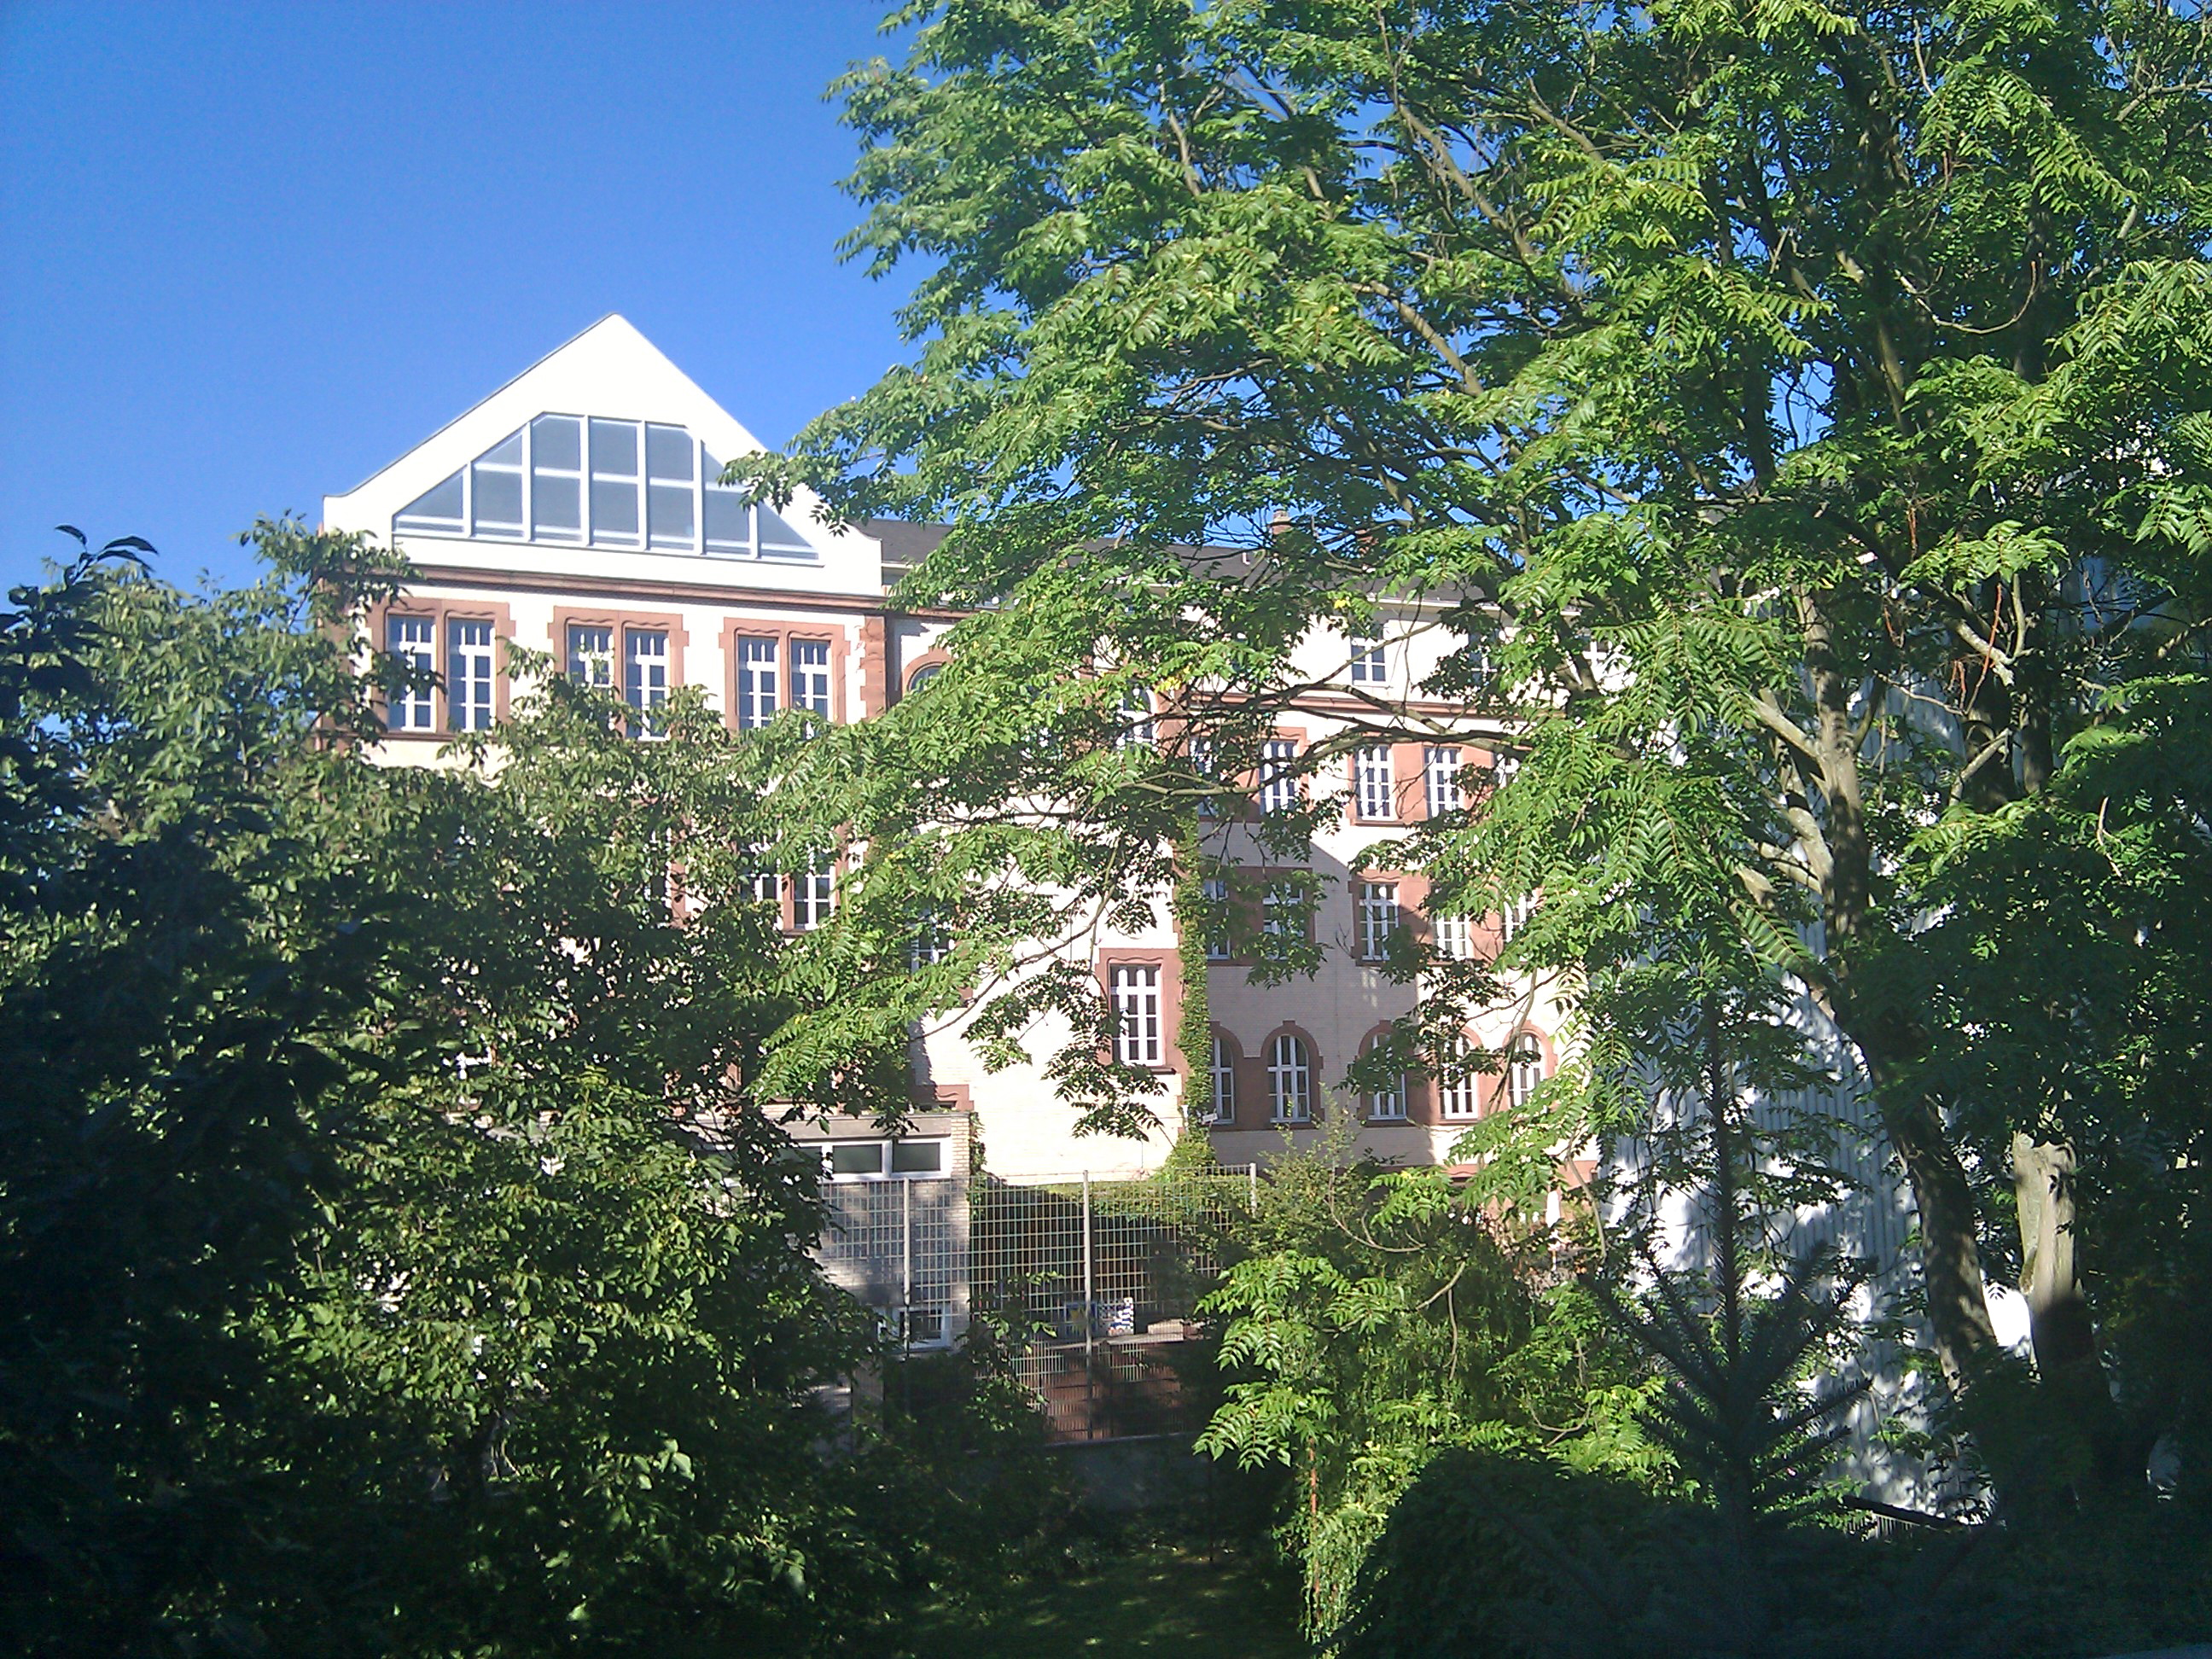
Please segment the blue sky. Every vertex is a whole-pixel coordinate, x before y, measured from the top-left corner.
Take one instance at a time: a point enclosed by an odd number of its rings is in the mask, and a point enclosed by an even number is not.
[[[712,6],[608,0],[601,3],[100,4],[0,0],[0,584],[23,580],[64,546],[52,525],[147,538],[172,580],[243,580],[252,562],[233,538],[258,512],[318,514],[323,494],[346,490],[600,315],[620,311],[767,443],[781,444],[812,414],[860,391],[902,353],[891,316],[903,287],[871,282],[833,252],[858,210],[835,186],[856,152],[823,89],[848,64],[887,50],[876,28],[889,0]]]

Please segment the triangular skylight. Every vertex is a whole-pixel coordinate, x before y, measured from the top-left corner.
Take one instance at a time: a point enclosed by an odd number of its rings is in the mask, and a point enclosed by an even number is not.
[[[539,416],[402,508],[392,519],[393,533],[544,543],[790,561],[815,561],[820,555],[804,533],[769,507],[748,507],[740,493],[718,483],[723,467],[684,426],[550,413]]]

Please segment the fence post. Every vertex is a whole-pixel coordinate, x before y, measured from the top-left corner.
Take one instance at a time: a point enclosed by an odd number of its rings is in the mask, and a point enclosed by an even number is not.
[[[899,1318],[902,1352],[910,1346],[910,1306],[913,1280],[912,1269],[912,1231],[911,1196],[914,1182],[909,1179],[899,1182],[902,1196],[902,1267]]]
[[[1256,1217],[1257,1206],[1257,1164],[1255,1160],[1248,1163],[1249,1202],[1249,1212]]]
[[[1093,1238],[1093,1217],[1090,1173],[1086,1168],[1082,1176],[1082,1232],[1084,1307],[1085,1408],[1085,1438],[1097,1437],[1097,1376],[1093,1352],[1096,1313]]]

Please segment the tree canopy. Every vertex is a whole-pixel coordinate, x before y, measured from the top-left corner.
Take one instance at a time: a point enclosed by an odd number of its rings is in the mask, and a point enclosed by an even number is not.
[[[911,361],[811,426],[763,487],[805,477],[847,514],[945,519],[951,532],[906,585],[909,604],[972,607],[951,668],[863,739],[869,769],[823,750],[817,810],[866,836],[923,824],[854,915],[985,891],[1020,865],[1106,904],[1189,886],[1204,857],[1202,800],[1255,766],[1258,740],[1312,688],[1293,651],[1316,629],[1414,605],[1449,648],[1422,692],[1456,711],[1414,721],[1382,704],[1304,763],[1360,741],[1502,720],[1523,766],[1469,813],[1411,840],[1446,905],[1480,914],[1534,890],[1543,903],[1495,966],[1580,975],[1589,1062],[1548,1093],[1540,1136],[1633,1127],[1638,998],[1655,971],[1813,1003],[1854,1045],[1917,1202],[1918,1274],[1936,1354],[1954,1382],[1995,1358],[1983,1277],[2040,1237],[2025,1267],[2046,1378],[2108,1361],[2136,1269],[2093,1255],[2124,1232],[2171,1293],[2203,1299],[2201,988],[2178,980],[2207,905],[2203,781],[2182,757],[2203,717],[2212,350],[2207,18],[2197,6],[1973,0],[1936,9],[1792,3],[1366,5],[958,0],[915,11],[912,52],[842,83],[865,153],[850,185],[867,212],[848,247],[878,272],[912,264]],[[1176,738],[1155,752],[1105,741],[1133,684],[1158,690]],[[2171,1398],[2135,1430],[2177,1426]]]

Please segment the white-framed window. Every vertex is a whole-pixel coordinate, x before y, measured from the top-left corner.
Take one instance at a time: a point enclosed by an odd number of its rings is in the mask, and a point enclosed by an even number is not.
[[[1200,780],[1210,781],[1218,778],[1217,751],[1212,738],[1208,734],[1194,733],[1187,739],[1186,754],[1189,767]],[[1200,797],[1195,807],[1196,817],[1211,819],[1219,815],[1219,806],[1217,798],[1210,793]]]
[[[793,894],[793,920],[795,931],[812,931],[826,924],[834,911],[834,867],[817,860],[810,861],[808,867],[791,877]]]
[[[1163,1063],[1164,1046],[1161,1000],[1161,968],[1157,964],[1125,963],[1114,965],[1109,971],[1110,1003],[1116,1016],[1115,1050],[1117,1061],[1127,1066],[1156,1067]]]
[[[1272,738],[1263,743],[1260,769],[1260,807],[1263,814],[1273,815],[1293,811],[1300,805],[1300,780],[1295,769],[1298,747],[1294,739]]]
[[[636,548],[642,545],[640,506],[640,430],[636,422],[593,418],[588,423],[590,526],[592,542],[613,547]]]
[[[1358,884],[1357,900],[1359,955],[1367,961],[1379,961],[1387,957],[1390,941],[1402,924],[1397,883],[1363,881]]]
[[[831,712],[831,648],[829,641],[794,639],[790,641],[791,707],[808,709],[828,720]]]
[[[628,629],[624,630],[625,664],[624,696],[629,705],[645,717],[641,729],[647,733],[658,729],[656,712],[666,703],[669,693],[669,636],[665,629]]]
[[[1382,684],[1387,678],[1387,661],[1384,644],[1379,636],[1353,636],[1350,641],[1350,680],[1356,684]]]
[[[1516,1035],[1509,1045],[1506,1060],[1504,1092],[1508,1104],[1516,1109],[1525,1108],[1546,1074],[1541,1041],[1533,1033],[1525,1032]]]
[[[1304,1039],[1293,1034],[1280,1033],[1270,1040],[1267,1070],[1272,1120],[1279,1123],[1304,1124],[1310,1121],[1312,1115],[1312,1066],[1310,1050]]]
[[[1395,786],[1392,749],[1388,744],[1361,746],[1354,754],[1355,797],[1359,817],[1370,820],[1387,820],[1395,817]]]
[[[477,458],[471,465],[471,533],[480,538],[520,540],[524,534],[524,435],[520,430]]]
[[[779,642],[775,638],[744,636],[735,639],[737,683],[737,721],[740,729],[757,729],[767,726],[778,708]]]
[[[750,857],[750,868],[739,876],[740,882],[753,902],[766,904],[777,903],[781,880],[775,868],[772,848],[757,844],[747,850]]]
[[[1464,915],[1438,913],[1433,915],[1432,921],[1436,950],[1438,956],[1447,960],[1460,961],[1472,960],[1474,955],[1473,930],[1470,919]]]
[[[1402,1121],[1407,1118],[1408,1091],[1405,1077],[1402,1072],[1391,1079],[1386,1087],[1367,1091],[1364,1097],[1364,1114],[1370,1121]],[[1369,1046],[1370,1050],[1376,1045],[1371,1042]]]
[[[1469,1121],[1480,1116],[1483,1073],[1474,1068],[1471,1063],[1478,1050],[1473,1039],[1463,1035],[1455,1040],[1443,1072],[1437,1079],[1440,1115],[1448,1120]]]
[[[1203,878],[1202,891],[1207,911],[1205,925],[1204,945],[1206,959],[1210,962],[1226,962],[1231,958],[1231,934],[1230,912],[1230,885],[1226,878],[1216,876]]]
[[[832,1140],[823,1144],[823,1176],[834,1182],[860,1181],[927,1179],[948,1174],[947,1143],[944,1139],[904,1138],[891,1139]]]
[[[917,919],[915,934],[909,948],[909,968],[915,969],[940,963],[951,954],[951,940],[944,918],[934,907],[924,909]]]
[[[1271,883],[1263,890],[1261,912],[1262,932],[1279,938],[1305,937],[1304,891],[1294,883]]]
[[[1459,776],[1462,767],[1461,750],[1456,745],[1428,745],[1424,748],[1424,780],[1426,814],[1431,819],[1457,810],[1461,803]]]
[[[428,617],[393,615],[387,617],[387,648],[392,655],[413,672],[425,677],[435,672],[434,619]],[[394,692],[390,702],[390,727],[404,731],[430,731],[434,724],[433,689],[426,683],[418,683]]]
[[[494,721],[494,627],[489,620],[447,619],[447,696],[449,728],[455,731],[489,730]]]
[[[1231,1126],[1235,1121],[1237,1101],[1236,1054],[1218,1034],[1211,1038],[1209,1055],[1209,1074],[1212,1095],[1211,1123],[1216,1126]]]
[[[1508,755],[1500,755],[1494,757],[1492,764],[1493,778],[1493,789],[1501,790],[1510,784],[1521,769],[1522,762],[1519,757]]]
[[[1138,748],[1150,749],[1155,746],[1157,732],[1152,693],[1146,687],[1132,685],[1124,691],[1119,711],[1120,726],[1115,737],[1115,747],[1120,749]]]
[[[580,544],[585,538],[582,507],[584,487],[581,419],[574,416],[547,415],[536,417],[528,428],[531,460],[531,522],[533,539]]]
[[[570,679],[580,685],[596,690],[611,690],[613,684],[614,665],[613,629],[610,625],[571,623],[567,629],[567,671]]]
[[[1527,893],[1506,903],[1500,915],[1502,939],[1509,942],[1527,927],[1537,905],[1537,895]]]

